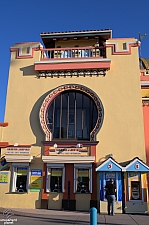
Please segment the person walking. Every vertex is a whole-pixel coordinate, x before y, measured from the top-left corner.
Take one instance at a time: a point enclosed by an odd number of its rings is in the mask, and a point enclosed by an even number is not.
[[[105,187],[106,192],[107,196],[108,206],[108,215],[110,215],[110,207],[111,209],[111,215],[115,215],[114,212],[115,195],[116,191],[116,186],[114,184],[114,180],[112,179],[109,180],[111,181],[107,183]]]

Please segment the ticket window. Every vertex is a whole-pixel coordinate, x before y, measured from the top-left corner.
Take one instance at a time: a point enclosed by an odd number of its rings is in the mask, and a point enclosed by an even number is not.
[[[14,165],[16,166],[12,166],[12,180],[11,191],[14,192],[28,192],[29,184],[30,169],[27,165],[27,167],[20,166]]]
[[[16,191],[19,192],[27,192],[26,188],[27,180],[27,173],[25,174],[17,174],[16,185]]]
[[[77,192],[82,193],[87,193],[91,192],[89,190],[89,179],[90,181],[89,173],[89,169],[77,169],[77,183],[76,181],[77,187]]]
[[[128,188],[129,194],[129,199],[131,202],[131,200],[133,201],[142,200],[141,183],[141,174],[139,173],[129,173],[128,176],[128,184],[129,190]]]
[[[74,193],[92,193],[92,164],[74,164]]]
[[[65,175],[65,171],[64,164],[47,164],[47,168],[46,183],[46,192],[60,192],[58,193],[64,192],[64,185]]]
[[[114,180],[114,183],[116,187],[116,194],[115,192],[116,201],[122,201],[122,183],[121,172],[111,172],[113,171],[109,172],[109,171],[107,172],[101,172],[100,175],[100,201],[107,201],[106,194],[106,192],[104,188],[108,182],[109,182],[111,178],[112,179]]]
[[[62,169],[60,168],[51,168],[51,172],[50,187],[52,192],[62,192]]]
[[[107,185],[110,181],[110,179],[113,179],[114,181],[114,185],[116,186],[116,191],[117,190],[117,183],[116,180],[117,182],[116,177],[116,172],[109,172],[111,173],[107,172],[109,173],[105,173],[105,185]],[[117,200],[117,191],[115,192],[115,196]],[[106,194],[107,194],[105,190],[104,197],[105,195],[105,201],[106,199]]]

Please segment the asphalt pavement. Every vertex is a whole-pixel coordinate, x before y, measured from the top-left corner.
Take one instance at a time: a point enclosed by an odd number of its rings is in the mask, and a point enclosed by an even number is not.
[[[50,210],[36,209],[28,209],[8,208],[9,209],[0,208],[0,225],[3,224],[25,225],[29,224],[34,225],[42,225],[40,224],[49,225],[90,225],[90,212],[65,211]],[[105,214],[98,214],[97,212],[97,224],[104,225],[149,225],[149,214],[144,215],[132,214],[117,214],[113,216]]]

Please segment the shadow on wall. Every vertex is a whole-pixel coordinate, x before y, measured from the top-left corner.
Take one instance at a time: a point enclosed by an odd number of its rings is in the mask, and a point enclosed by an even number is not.
[[[40,191],[38,196],[38,200],[35,201],[35,209],[41,209],[41,200],[42,192],[42,188],[41,191]]]
[[[33,146],[41,146],[41,142],[45,140],[45,136],[44,132],[43,132],[40,124],[39,115],[40,108],[46,96],[52,91],[54,90],[52,90],[47,92],[39,98],[35,103],[31,111],[30,116],[30,124],[32,131],[36,138],[36,143],[33,144]]]
[[[105,157],[100,158],[97,163],[97,167],[98,166],[112,156],[110,155],[112,154],[107,154],[109,155],[105,155]]]
[[[23,76],[36,76],[35,70],[34,69],[34,65],[29,65],[31,66],[28,66],[20,68],[20,72],[21,70],[23,72]]]

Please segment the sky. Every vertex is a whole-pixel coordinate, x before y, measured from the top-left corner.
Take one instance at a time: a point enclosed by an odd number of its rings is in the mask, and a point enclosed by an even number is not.
[[[133,37],[139,39],[139,34],[147,34],[147,36],[143,38],[141,46],[142,57],[149,58],[149,0],[73,0],[8,0],[0,0],[0,50],[1,48],[0,57],[0,68],[1,66],[0,75],[0,122],[10,122],[4,120],[5,107],[7,92],[7,86],[9,73],[10,57],[10,47],[14,44],[20,42],[42,42],[39,34],[43,32],[62,31],[96,30],[112,28],[112,38],[129,38]]]

